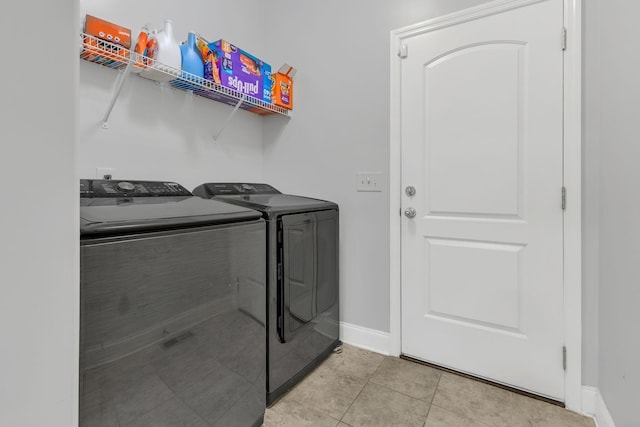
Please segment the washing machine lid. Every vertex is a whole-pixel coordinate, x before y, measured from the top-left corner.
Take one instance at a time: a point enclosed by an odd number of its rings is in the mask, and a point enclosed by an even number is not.
[[[80,231],[82,237],[124,234],[143,231],[156,231],[177,228],[232,223],[260,219],[261,213],[247,208],[192,196],[190,192],[178,184],[170,182],[82,180],[80,184],[81,193],[80,204]]]
[[[269,219],[279,215],[290,213],[304,212],[331,209],[338,209],[338,204],[329,201],[302,196],[288,194],[284,194],[267,184],[225,183],[206,183],[195,188],[193,194],[206,198],[211,198],[233,204],[250,208],[262,212],[265,218]]]

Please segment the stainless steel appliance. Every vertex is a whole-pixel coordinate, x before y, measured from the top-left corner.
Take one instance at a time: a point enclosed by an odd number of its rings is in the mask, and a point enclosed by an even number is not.
[[[329,355],[339,343],[338,227],[339,223],[338,205],[332,202],[305,197],[285,194],[266,184],[222,183],[205,183],[192,191],[195,195],[261,211],[266,222],[267,239],[267,405],[272,403]]]
[[[80,184],[81,258],[80,426],[258,426],[262,424],[265,407],[264,385],[265,379],[265,223],[260,213],[246,208],[196,197],[183,187],[171,182],[81,180]]]

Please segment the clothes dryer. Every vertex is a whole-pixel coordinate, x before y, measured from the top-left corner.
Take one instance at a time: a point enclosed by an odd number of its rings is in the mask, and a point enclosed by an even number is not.
[[[228,183],[206,183],[192,190],[195,195],[253,209],[261,212],[266,222],[267,241],[266,260],[267,305],[267,405],[271,404],[326,358],[339,344],[339,209],[336,203],[297,195],[283,194],[268,184]]]

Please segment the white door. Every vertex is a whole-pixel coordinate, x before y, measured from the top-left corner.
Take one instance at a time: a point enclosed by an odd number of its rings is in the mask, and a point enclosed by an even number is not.
[[[403,354],[560,400],[564,400],[563,341],[563,217],[562,205],[563,165],[563,52],[562,48],[563,0],[547,0],[403,39],[408,55],[402,62],[401,84],[402,178],[402,211],[413,207],[417,214],[412,218],[402,215],[402,348]],[[416,191],[412,197],[404,190],[411,185]]]

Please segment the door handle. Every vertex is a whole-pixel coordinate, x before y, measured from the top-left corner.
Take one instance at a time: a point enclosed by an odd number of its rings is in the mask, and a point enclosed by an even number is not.
[[[416,215],[416,210],[412,207],[408,207],[404,212],[405,216],[409,218],[414,218]]]

